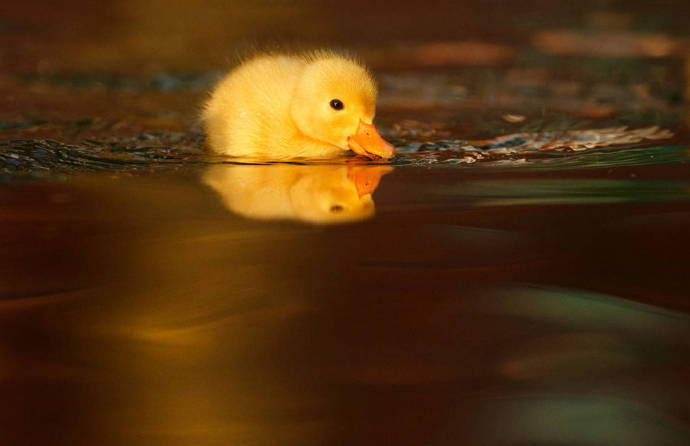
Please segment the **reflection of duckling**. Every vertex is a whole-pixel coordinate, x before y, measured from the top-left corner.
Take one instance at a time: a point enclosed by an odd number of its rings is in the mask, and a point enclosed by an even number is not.
[[[300,157],[329,157],[341,155],[349,149],[371,158],[391,158],[395,152],[393,146],[382,139],[372,123],[375,113],[376,89],[374,82],[365,68],[353,59],[327,51],[320,51],[303,55],[261,55],[246,61],[225,77],[215,89],[203,112],[203,118],[209,144],[213,150],[227,155],[281,159]]]
[[[387,166],[373,166],[313,165],[307,166],[279,165],[259,166],[255,165],[227,166],[217,165],[209,168],[204,175],[203,182],[213,188],[222,198],[225,205],[229,210],[250,218],[263,219],[294,219],[317,223],[334,223],[360,220],[373,216],[375,210],[372,195],[378,184],[381,176],[393,169]]]

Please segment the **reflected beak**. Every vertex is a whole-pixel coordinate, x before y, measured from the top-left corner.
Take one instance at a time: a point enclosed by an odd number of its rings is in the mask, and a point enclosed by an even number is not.
[[[358,154],[366,156],[372,159],[384,158],[385,159],[392,158],[395,154],[395,148],[389,143],[382,138],[376,129],[373,124],[367,124],[360,120],[358,128],[355,135],[348,137],[348,145],[351,150]]]
[[[358,198],[362,198],[363,196],[372,194],[378,186],[382,176],[394,170],[389,166],[349,166],[347,176],[354,184],[358,194]]]

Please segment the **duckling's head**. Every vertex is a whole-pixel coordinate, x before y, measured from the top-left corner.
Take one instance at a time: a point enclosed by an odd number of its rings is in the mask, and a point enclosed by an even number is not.
[[[377,91],[373,79],[364,67],[355,61],[346,57],[330,53],[323,53],[309,58],[298,82],[290,106],[290,112],[294,121],[302,133],[310,137],[339,147],[346,151],[350,149],[359,154],[374,158],[391,158],[395,153],[395,148],[381,137],[373,124],[375,113]]]

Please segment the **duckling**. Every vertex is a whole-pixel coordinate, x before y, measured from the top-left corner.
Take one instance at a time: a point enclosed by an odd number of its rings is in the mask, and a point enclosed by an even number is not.
[[[230,72],[215,88],[205,106],[202,116],[209,146],[218,153],[234,156],[280,160],[294,158],[329,158],[342,155],[350,151],[373,159],[394,157],[395,148],[382,138],[373,124],[375,113],[377,90],[373,78],[364,66],[352,58],[329,51],[322,50],[304,54],[262,54],[249,59]]]
[[[374,203],[372,195],[379,183],[381,177],[391,171],[393,167],[382,165],[373,166],[367,165],[241,165],[235,166],[213,165],[204,173],[203,182],[219,194],[228,210],[252,219],[289,219],[321,224],[342,223],[365,219],[374,215]]]

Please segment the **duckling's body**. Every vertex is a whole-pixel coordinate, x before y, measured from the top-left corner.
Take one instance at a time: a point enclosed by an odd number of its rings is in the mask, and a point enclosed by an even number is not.
[[[372,153],[376,156],[391,157],[393,148],[380,137],[372,125],[375,109],[376,89],[372,78],[364,67],[352,59],[335,53],[323,51],[304,55],[260,55],[246,61],[233,70],[218,84],[206,105],[203,116],[209,146],[217,152],[231,156],[285,159],[300,157],[324,158],[345,154],[355,143],[350,139],[363,132],[360,120],[371,138],[371,128],[374,134],[374,144],[369,144],[365,137],[363,146],[369,146],[370,152],[362,150],[363,154]],[[334,100],[342,101],[343,107],[338,110],[332,106]]]
[[[336,156],[343,152],[341,148],[305,137],[293,124],[289,111],[291,97],[305,62],[296,57],[282,56],[258,57],[243,64],[231,73],[219,84],[207,106],[204,115],[209,145],[217,152],[235,156],[270,157],[275,159],[298,157],[304,155],[326,157]]]

